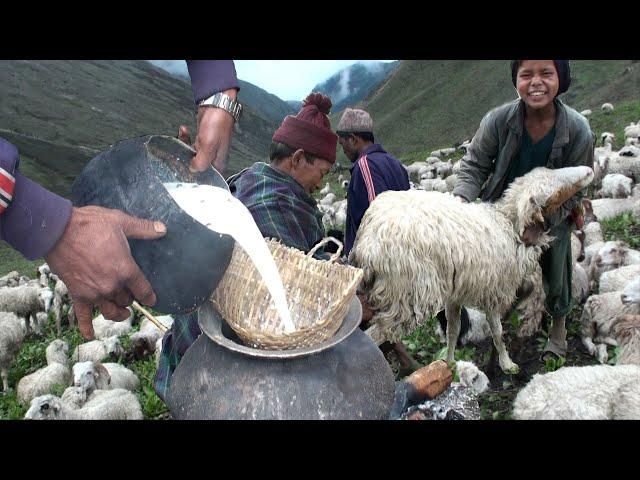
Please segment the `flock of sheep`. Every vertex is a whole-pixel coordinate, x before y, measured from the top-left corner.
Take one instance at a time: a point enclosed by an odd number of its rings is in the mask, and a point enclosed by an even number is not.
[[[439,310],[445,309],[448,317],[460,317],[460,306],[474,306],[465,312],[470,326],[459,339],[460,343],[476,343],[501,333],[500,316],[506,312],[519,284],[528,285],[529,296],[516,307],[522,321],[515,335],[525,341],[538,332],[545,314],[541,272],[537,262],[541,247],[527,249],[517,246],[518,214],[515,207],[517,192],[500,205],[460,204],[451,198],[460,163],[450,157],[467,151],[468,141],[458,147],[431,152],[426,160],[406,166],[411,182],[411,191],[382,194],[366,213],[350,259],[364,270],[370,303],[378,311],[368,332],[377,343],[407,335],[418,323]],[[514,419],[597,419],[640,418],[640,253],[621,240],[606,241],[599,222],[629,211],[640,220],[640,121],[625,128],[625,146],[614,151],[614,134],[603,132],[596,150],[592,186],[595,198],[583,200],[587,214],[584,229],[572,232],[573,274],[572,294],[582,307],[581,334],[583,346],[603,365],[561,368],[554,372],[535,376],[519,393],[513,405]],[[134,312],[125,322],[113,322],[100,315],[92,321],[96,340],[81,344],[70,353],[68,343],[56,338],[46,349],[47,366],[21,378],[15,386],[9,385],[8,372],[26,338],[41,335],[51,309],[59,337],[65,320],[73,327],[75,318],[65,284],[44,265],[38,268],[38,278],[33,280],[12,272],[0,278],[0,370],[4,392],[14,386],[19,402],[29,406],[25,419],[142,419],[143,413],[135,393],[141,386],[136,374],[124,366],[107,360],[123,357],[122,337],[130,336],[132,350],[138,358],[155,353],[157,362],[161,347],[162,332],[146,318],[134,334]],[[469,237],[462,243],[488,246],[486,251],[470,251],[470,259],[483,258],[487,265],[454,272],[455,285],[440,280],[459,252],[446,242],[452,232],[418,231],[412,222],[423,214],[442,216],[433,223],[420,222],[420,229],[463,214],[465,208],[474,208],[474,222],[455,234]],[[346,218],[346,190],[348,183],[341,174],[337,196],[327,183],[318,202],[326,229],[343,228]],[[416,256],[399,238],[405,232],[412,247],[426,236],[438,238],[438,248]],[[514,182],[522,193],[533,184],[554,182],[540,173]],[[502,370],[514,372],[516,368],[503,344],[496,343]],[[608,365],[607,344],[620,346],[616,366]],[[449,345],[458,338],[454,327],[437,332]],[[381,273],[380,259],[386,255],[391,261],[383,267],[394,275],[385,281]],[[406,216],[397,216],[400,203],[413,206]],[[168,327],[172,322],[171,316],[157,318]],[[477,237],[491,233],[494,237],[483,243]],[[51,393],[62,385],[65,389],[59,398]],[[603,104],[602,110],[613,111],[611,104]],[[586,110],[581,113],[587,118],[592,112]],[[466,265],[459,257],[456,265]]]
[[[130,353],[137,359],[156,353],[156,366],[161,349],[163,332],[147,319],[142,320],[139,330],[134,332],[135,315],[132,310],[130,316],[126,321],[117,322],[105,319],[101,314],[92,320],[96,340],[79,344],[71,353],[67,342],[57,337],[46,348],[46,366],[24,376],[14,386],[18,401],[29,408],[25,415],[26,419],[81,419],[120,420],[145,418],[135,392],[140,389],[140,381],[136,374],[122,364],[108,361],[122,359],[126,353],[121,340],[127,336],[130,340]],[[39,278],[32,280],[12,272],[0,278],[0,370],[5,394],[10,387],[8,373],[25,340],[43,335],[43,327],[48,321],[48,313],[52,310],[58,335],[61,336],[64,320],[72,327],[76,322],[67,289],[63,282],[44,264],[38,268]],[[171,316],[161,316],[156,319],[169,328],[173,320]],[[60,398],[51,393],[61,387],[65,388]]]

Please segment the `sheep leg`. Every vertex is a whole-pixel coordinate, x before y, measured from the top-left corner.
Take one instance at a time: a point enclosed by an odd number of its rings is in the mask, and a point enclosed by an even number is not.
[[[445,314],[447,321],[447,362],[455,362],[455,350],[461,327],[460,314],[461,316],[461,306],[457,305],[447,304],[445,307]]]
[[[606,346],[604,343],[601,343],[596,346],[597,353],[596,357],[601,364],[603,364],[607,363],[608,359],[608,354]]]
[[[587,351],[591,356],[595,356],[596,354],[597,348],[595,344],[594,343],[592,338],[587,336],[583,336],[582,338],[582,342],[585,347]]]
[[[608,336],[607,337],[599,336],[594,339],[595,343],[596,342],[613,346],[618,346],[618,342],[614,339]]]
[[[6,393],[7,392],[9,388],[8,379],[8,369],[3,367],[0,371],[0,375],[2,378],[3,388],[3,392]]]
[[[493,313],[486,316],[489,323],[492,335],[494,345],[497,351],[500,366],[504,373],[511,374],[515,374],[519,372],[519,367],[510,358],[502,337],[501,315]]]

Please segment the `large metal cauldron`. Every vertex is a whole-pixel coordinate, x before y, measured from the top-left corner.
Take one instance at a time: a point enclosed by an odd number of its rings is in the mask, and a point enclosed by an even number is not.
[[[362,312],[358,299],[354,297],[341,327],[333,338],[321,345],[308,349],[293,351],[265,351],[243,346],[210,303],[204,304],[199,311],[199,323],[204,332],[187,351],[173,374],[167,400],[173,419],[387,419],[394,400],[394,376],[382,353],[373,341],[358,328]]]
[[[142,218],[163,221],[167,227],[167,234],[159,240],[129,240],[132,255],[151,284],[157,298],[155,309],[166,313],[177,314],[191,312],[209,298],[222,278],[230,262],[234,244],[232,237],[215,233],[196,221],[180,208],[161,184],[167,182],[180,182],[212,185],[229,190],[222,176],[213,168],[201,173],[194,174],[189,171],[188,164],[196,151],[174,137],[150,135],[123,141],[92,159],[77,178],[72,186],[72,198],[75,206],[95,205],[122,210],[127,213]]]

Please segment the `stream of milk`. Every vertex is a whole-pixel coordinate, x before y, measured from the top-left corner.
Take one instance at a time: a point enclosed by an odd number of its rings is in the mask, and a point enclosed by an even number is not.
[[[295,330],[288,306],[282,281],[270,251],[249,210],[228,191],[222,188],[212,186],[187,183],[163,183],[164,187],[180,207],[197,221],[215,232],[232,236],[241,246],[252,260],[263,279],[273,299],[285,332],[289,333]]]

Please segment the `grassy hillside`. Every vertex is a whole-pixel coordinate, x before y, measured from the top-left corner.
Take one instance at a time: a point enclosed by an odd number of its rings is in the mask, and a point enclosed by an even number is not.
[[[99,152],[120,140],[151,133],[175,135],[180,124],[187,124],[195,131],[195,112],[191,87],[187,81],[173,76],[145,61],[0,61],[0,135],[17,144],[20,152],[34,162],[33,170],[42,169],[36,176],[42,177],[45,186],[63,195],[68,195],[70,184],[86,162]],[[270,138],[276,125],[248,108],[238,132],[234,135],[229,162],[230,173],[266,156]]]
[[[447,61],[403,61],[386,82],[364,101],[364,106],[373,116],[377,137],[391,151],[399,155],[451,146],[473,136],[483,115],[491,109],[517,97],[510,79],[507,61],[465,60]],[[580,111],[588,108],[598,112],[603,102],[628,105],[640,99],[640,63],[629,61],[609,61],[586,60],[572,62],[573,83],[569,92],[562,97],[563,101]],[[337,125],[337,119],[333,115],[332,122]]]

